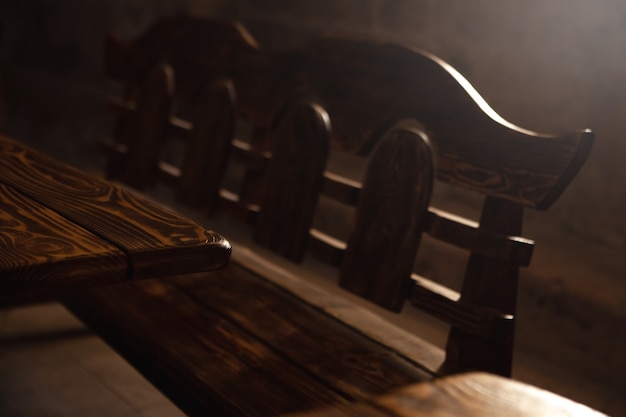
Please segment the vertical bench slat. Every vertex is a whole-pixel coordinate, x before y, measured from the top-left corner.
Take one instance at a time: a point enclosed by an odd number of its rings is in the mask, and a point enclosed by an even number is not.
[[[137,188],[142,189],[154,183],[158,175],[158,167],[161,149],[164,137],[164,132],[169,121],[174,91],[173,70],[168,64],[162,64],[155,67],[150,73],[141,89],[140,98],[137,104],[136,116],[131,127],[127,132],[129,144],[123,174],[123,180]]]
[[[177,277],[164,294],[159,286],[142,286],[137,293],[119,289],[127,303],[119,307],[115,289],[73,302],[73,309],[118,342],[134,363],[143,364],[143,373],[163,372],[167,392],[180,404],[204,390],[216,396],[203,401],[199,415],[222,410],[236,414],[248,399],[265,412],[265,386],[273,384],[297,395],[311,383],[316,391],[303,396],[307,404],[362,396],[420,376],[417,368],[427,370],[427,376],[476,369],[510,375],[518,268],[531,262],[533,241],[521,237],[522,207],[545,210],[564,190],[587,157],[594,135],[588,130],[568,135],[548,135],[521,129],[498,116],[459,73],[431,54],[391,43],[327,37],[276,54],[261,49],[238,23],[175,17],[159,23],[131,43],[114,43],[108,73],[127,83],[127,102],[137,106],[122,106],[122,136],[117,136],[110,161],[123,175],[138,156],[148,155],[139,171],[154,170],[153,157],[162,146],[161,128],[175,150],[188,146],[181,165],[172,158],[158,162],[162,175],[157,178],[175,189],[184,205],[216,207],[245,224],[232,231],[235,236],[254,230],[254,241],[292,260],[301,261],[306,249],[338,269],[305,262],[306,270],[270,255],[246,236],[234,245],[234,263],[212,277]],[[339,273],[340,285],[390,310],[399,311],[405,299],[452,326],[442,369],[444,350],[414,335],[396,331],[371,311],[363,311],[342,295],[330,294],[304,280],[319,273],[320,282]],[[429,234],[422,247],[435,241],[461,248],[470,256],[459,297],[450,287],[445,291],[434,281],[449,268],[436,269],[437,256],[431,258],[434,273],[413,265],[422,233]],[[430,207],[434,176],[449,186],[486,197],[479,223]],[[176,114],[169,114],[162,86],[147,104],[155,108],[154,125],[140,126],[144,93],[139,92],[148,71],[164,60],[171,64],[176,76]],[[237,330],[232,336],[263,354],[234,351],[204,341],[207,320],[215,315]],[[165,337],[157,327],[149,334],[130,331],[153,321],[152,308],[160,308],[156,315],[167,320]],[[224,369],[213,363],[216,352],[234,362],[236,369]],[[222,86],[198,102],[191,102],[205,85]],[[150,175],[133,174],[133,179],[117,175],[128,183],[150,183]],[[224,373],[206,373],[206,380],[197,379],[199,365]],[[277,408],[290,408],[293,401],[273,396]],[[138,143],[134,136],[140,127],[150,133]],[[215,392],[215,382],[228,381],[223,391]],[[306,372],[280,373],[281,366]],[[362,182],[362,161],[370,161]],[[414,279],[414,271],[434,280]],[[241,362],[240,352],[255,359]],[[326,164],[330,146],[336,152]],[[277,373],[265,372],[277,365]],[[251,375],[255,384],[245,384]],[[170,379],[180,384],[166,386]]]
[[[434,170],[430,145],[425,135],[407,121],[399,123],[383,136],[369,163],[363,187],[357,207],[354,229],[349,239],[341,270],[340,285],[345,288],[388,309],[399,311],[403,305],[410,283],[410,276],[425,223],[433,185]]]
[[[261,204],[261,210],[255,233],[255,240],[292,260],[300,261],[304,255],[307,246],[309,234],[318,198],[323,182],[323,175],[328,153],[330,128],[328,116],[318,105],[308,102],[297,103],[286,111],[276,132],[276,148],[267,173],[265,191]]]
[[[232,83],[225,81],[218,81],[206,87],[196,100],[193,106],[192,129],[190,133],[190,140],[184,159],[178,190],[178,197],[181,202],[191,207],[215,209],[216,203],[229,156],[235,123],[235,92]]]
[[[465,277],[461,291],[461,301],[494,309],[508,315],[514,316],[516,311],[519,264],[506,260],[489,258],[473,252],[468,262]],[[504,375],[510,375],[512,366],[513,336],[514,329],[512,323],[503,327],[500,333],[491,334],[488,338],[477,338],[465,332],[460,328],[452,328],[448,339],[446,360],[442,369],[481,369]],[[480,222],[480,227],[486,230],[517,236],[521,234],[523,209],[521,205],[505,200],[487,197],[483,206]]]

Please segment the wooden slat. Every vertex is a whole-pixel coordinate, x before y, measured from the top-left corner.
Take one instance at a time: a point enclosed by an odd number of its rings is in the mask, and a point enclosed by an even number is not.
[[[519,267],[513,262],[502,260],[494,260],[473,252],[470,256],[461,290],[461,300],[465,303],[499,311],[504,315],[515,315],[516,310]],[[449,372],[478,369],[506,376],[511,374],[514,326],[499,327],[500,333],[494,333],[487,338],[476,338],[461,329],[452,327],[448,340],[446,360],[444,367]],[[523,206],[509,201],[487,197],[481,214],[480,225],[484,230],[506,235],[517,236],[521,234]]]
[[[368,299],[395,310],[413,289],[412,300],[452,324],[444,368],[430,367],[444,373],[478,368],[503,374],[510,373],[518,266],[530,263],[533,242],[520,237],[522,207],[546,209],[566,187],[589,153],[594,134],[587,130],[567,135],[548,135],[521,129],[498,116],[459,73],[431,54],[383,42],[325,38],[287,52],[272,53],[259,49],[236,24],[178,17],[156,24],[144,35],[112,54],[112,72],[124,79],[132,91],[156,63],[165,60],[176,70],[176,99],[186,104],[205,86],[225,78],[234,85],[237,97],[236,112],[254,132],[249,142],[232,140],[228,160],[244,164],[244,180],[235,194],[220,189],[217,204],[245,223],[253,224],[262,205],[260,235],[265,244],[298,260],[308,237],[310,249],[336,265],[345,264],[341,282]],[[318,159],[302,156],[316,145],[309,125],[288,133],[303,132],[304,146],[295,141],[276,144],[275,128],[289,111],[293,92],[299,97],[316,97],[332,119],[331,145],[364,158],[381,151],[379,134],[401,118],[416,119],[416,129],[426,133],[432,143],[433,157],[439,180],[488,196],[480,226],[429,207],[430,187],[416,191],[409,183],[427,171],[416,158],[409,168],[383,163],[368,173],[364,192],[357,181],[347,180],[330,172],[324,173],[323,193],[344,204],[365,206],[357,216],[356,229],[347,248],[323,233],[309,228],[310,209],[315,206],[312,194],[317,194]],[[317,341],[290,321],[293,310],[282,311],[283,303],[267,290],[245,282],[238,285],[237,273],[225,272],[219,284],[237,286],[216,291],[200,282],[190,288],[178,282],[175,290],[202,307],[219,305],[220,317],[237,323],[283,357],[302,362],[310,375],[323,375],[323,381],[341,381],[347,369],[341,354],[334,361],[328,358],[333,343],[321,337],[329,346],[316,346]],[[461,301],[423,280],[412,289],[409,275],[422,232],[471,252]],[[186,121],[167,117],[165,133],[189,139],[192,126]],[[176,188],[181,170],[160,164],[162,175]],[[269,194],[262,198],[268,165],[284,167],[271,174]],[[409,145],[391,158],[392,162],[413,155]],[[120,155],[127,142],[121,140],[115,155]],[[300,336],[311,345],[298,346]],[[300,169],[316,176],[298,176]],[[371,353],[369,346],[358,360]],[[314,352],[320,353],[321,370]]]
[[[115,142],[112,138],[106,138],[97,144],[99,149],[107,153],[109,157],[113,156],[118,158],[120,157],[124,158],[128,151],[127,145]]]
[[[219,235],[117,186],[47,157],[5,137],[0,136],[0,169],[2,181],[125,251],[131,257],[133,277],[140,278],[211,269],[224,265],[228,259],[231,245]]]
[[[179,136],[183,139],[187,138],[186,134],[188,134],[192,130],[193,126],[191,122],[176,116],[170,116],[167,125],[167,130],[172,134]]]
[[[221,189],[218,202],[220,211],[228,213],[229,215],[247,225],[255,225],[258,219],[260,208],[258,205],[241,203],[238,195],[225,189]]]
[[[254,236],[256,242],[267,247],[288,258],[297,261],[302,260],[307,246],[309,234],[322,184],[324,167],[328,156],[330,127],[328,116],[316,103],[303,102],[296,104],[286,112],[276,132],[276,147],[267,174],[265,188],[260,205],[261,210]]]
[[[501,331],[503,327],[512,325],[513,316],[500,314],[497,310],[492,310],[465,303],[459,301],[459,294],[424,278],[413,274],[413,286],[408,299],[414,306],[423,310],[452,326],[462,329],[462,331],[476,336],[489,337]]]
[[[333,390],[316,376],[292,361],[208,303],[197,302],[202,296],[228,297],[229,292],[245,290],[236,281],[230,286],[229,277],[201,275],[197,278],[190,276],[150,280],[108,287],[86,293],[82,296],[65,299],[64,304],[102,337],[171,398],[178,406],[191,415],[206,416],[208,411],[219,416],[266,416],[304,410],[323,405],[346,403],[347,399],[341,392]],[[210,291],[214,284],[222,284],[219,291]],[[198,288],[204,288],[206,292],[194,294]],[[249,293],[253,299],[256,294]]]
[[[228,82],[216,82],[206,87],[193,104],[192,129],[189,136],[189,141],[182,166],[180,180],[177,187],[178,199],[184,204],[191,207],[214,210],[231,151],[231,142],[234,133],[235,117],[235,93],[232,84]]]
[[[546,417],[558,416],[567,417],[602,417],[602,414],[588,407],[534,386],[489,374],[477,373],[470,373],[441,378],[430,382],[415,384],[364,402],[290,415],[292,417],[426,417],[456,416],[461,417]]]
[[[266,151],[258,150],[242,140],[234,139],[232,142],[232,154],[233,158],[246,165],[250,169],[261,171],[267,168],[268,163],[271,158],[271,154]]]
[[[192,127],[191,122],[171,114],[167,120],[165,129],[171,134],[173,134],[185,140],[187,134],[191,131]],[[137,103],[122,99],[118,97],[109,97],[107,102],[110,108],[118,113],[122,117],[127,116],[136,117],[138,110]]]
[[[389,348],[363,336],[336,319],[320,312],[314,307],[267,282],[235,263],[225,270],[207,274],[211,276],[202,279],[179,281],[179,289],[187,293],[198,304],[209,306],[247,330],[276,350],[291,362],[306,370],[333,390],[352,400],[387,392],[391,389],[415,381],[430,379],[431,375]],[[204,284],[206,279],[210,279],[210,285]]]
[[[411,121],[400,121],[388,131],[384,132],[368,166],[356,213],[354,228],[349,238],[341,269],[340,286],[385,308],[396,311],[401,309],[410,285],[410,276],[425,223],[433,185],[434,170],[430,145],[425,135]]]
[[[112,96],[107,99],[107,103],[109,108],[115,111],[121,116],[127,115],[136,112],[137,108],[136,102],[131,102],[133,101],[123,99],[115,96]]]
[[[425,131],[431,136],[436,149],[437,175],[439,179],[498,198],[502,198],[533,208],[546,209],[554,202],[577,172],[590,151],[594,134],[588,130],[562,135],[545,134],[523,129],[505,120],[491,109],[469,82],[448,64],[426,52],[392,43],[327,37],[315,40],[303,47],[286,53],[279,57],[285,62],[284,79],[295,78],[292,73],[301,73],[299,89],[309,91],[318,98],[332,118],[334,144],[344,150],[367,154],[375,144],[372,134],[386,124],[404,116],[421,122]]]
[[[528,266],[532,257],[534,241],[517,236],[507,236],[481,229],[477,222],[472,222],[459,216],[435,208],[430,206],[425,230],[431,237],[470,251],[495,259],[509,260],[521,266]],[[324,195],[344,204],[356,206],[362,185],[360,183],[326,171],[323,191]]]
[[[430,207],[425,231],[434,238],[492,259],[511,261],[521,266],[528,266],[532,257],[534,241],[516,236],[508,236],[479,227],[478,223],[469,222],[464,218]]]
[[[358,200],[362,184],[356,181],[343,177],[332,172],[326,171],[324,174],[324,183],[322,192],[323,192],[325,196],[332,198],[341,203],[352,206],[357,206]]]
[[[64,301],[65,305],[101,335],[127,359],[159,387],[163,388],[179,406],[192,415],[206,415],[207,410],[220,415],[274,415],[367,398],[413,382],[429,379],[431,375],[396,352],[364,336],[335,318],[328,315],[237,264],[233,263],[221,271],[139,282],[99,289]]]
[[[181,171],[179,167],[164,161],[158,161],[157,182],[162,182],[175,189],[180,181]],[[100,143],[100,147],[108,153],[110,158],[118,158],[125,159],[128,152],[128,147],[125,145],[116,144],[110,140],[106,140]]]
[[[128,150],[125,161],[122,175],[125,182],[137,188],[142,189],[153,184],[158,177],[158,165],[162,146],[165,136],[166,125],[170,117],[173,98],[173,70],[167,65],[159,65],[152,70],[142,86],[137,104],[137,110],[135,116],[124,133],[127,143]]]
[[[318,259],[324,262],[337,267],[340,266],[343,259],[343,255],[347,246],[346,243],[327,234],[317,229],[310,229],[310,238],[308,246],[309,251]]]
[[[181,171],[179,167],[163,161],[160,161],[158,165],[158,180],[170,186],[176,188],[180,182],[181,175]]]
[[[0,305],[4,305],[53,299],[64,292],[91,286],[123,281],[129,278],[127,262],[125,254],[113,245],[103,240],[11,187],[4,185],[0,179]]]

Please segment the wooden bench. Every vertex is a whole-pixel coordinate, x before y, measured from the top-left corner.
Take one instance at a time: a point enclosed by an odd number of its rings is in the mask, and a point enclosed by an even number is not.
[[[0,135],[0,220],[0,307],[53,300],[66,293],[77,291],[82,288],[132,280],[218,269],[226,265],[230,256],[230,244],[221,236],[151,202],[140,198],[122,188],[48,157],[10,138]]]
[[[126,284],[90,291],[64,304],[99,334],[190,415],[274,415],[360,400],[421,380],[472,369],[508,375],[511,369],[518,268],[529,264],[534,242],[521,236],[523,208],[547,210],[575,176],[590,151],[594,135],[588,130],[560,136],[535,133],[515,126],[498,116],[459,73],[433,55],[391,44],[341,39],[320,39],[293,50],[271,54],[260,49],[240,25],[195,19],[174,19],[160,23],[132,43],[109,42],[108,73],[127,83],[125,102],[117,105],[123,114],[114,142],[110,143],[110,176],[149,191],[166,183],[184,209],[192,207],[196,213],[217,215],[207,221],[233,243],[233,263],[221,271]],[[340,287],[388,310],[400,311],[406,300],[452,326],[444,350],[352,303],[342,290],[328,291],[307,280],[319,275],[337,279]],[[412,271],[422,236],[464,249],[469,257],[459,293]],[[432,207],[434,183],[467,190],[485,200],[477,222]],[[320,210],[334,206],[347,220],[332,219],[329,231],[318,229]],[[243,124],[251,138],[243,140],[236,133]],[[345,237],[333,232],[345,228]]]
[[[604,415],[583,405],[544,390],[509,379],[482,373],[465,373],[467,374],[448,376],[432,381],[415,384],[382,396],[373,398],[366,402],[359,402],[348,405],[321,409],[304,413],[293,414],[288,417],[319,417],[323,416],[344,417],[366,416],[371,417],[395,417],[399,415],[406,417],[430,417],[446,415],[453,415],[457,417],[472,417],[529,416],[544,417],[559,416],[600,417]]]

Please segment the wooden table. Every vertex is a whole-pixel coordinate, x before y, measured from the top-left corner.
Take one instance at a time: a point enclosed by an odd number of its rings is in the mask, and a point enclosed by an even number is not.
[[[218,234],[118,186],[48,157],[11,139],[0,135],[0,306],[55,298],[78,288],[130,280],[217,269],[227,264],[231,250],[229,242]]]
[[[547,391],[509,379],[485,373],[470,373],[451,376],[408,386],[392,393],[363,402],[291,415],[291,417],[445,417],[566,417],[598,417],[603,415],[585,406]]]

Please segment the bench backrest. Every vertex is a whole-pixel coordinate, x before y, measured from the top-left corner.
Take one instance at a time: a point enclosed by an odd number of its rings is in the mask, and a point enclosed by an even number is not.
[[[258,190],[257,172],[265,171],[268,158],[267,134],[281,105],[283,83],[274,71],[270,57],[259,50],[257,43],[240,23],[183,17],[161,20],[135,40],[127,42],[109,35],[105,47],[105,68],[107,76],[124,84],[125,90],[122,98],[115,99],[110,102],[120,113],[115,135],[105,146],[109,152],[108,177],[126,182],[142,190],[161,180],[177,185],[180,201],[194,207],[214,211],[218,205],[238,213],[246,213],[245,207],[256,202]],[[239,189],[220,192],[221,178],[225,175],[226,161],[233,158],[246,167],[245,180],[237,184]],[[176,139],[190,144],[185,150],[170,144]],[[203,140],[208,134],[212,141]]]
[[[330,38],[318,40],[282,56],[286,76],[297,73],[297,92],[312,99],[328,113],[332,127],[331,142],[334,148],[371,158],[361,185],[326,171],[321,191],[342,203],[357,206],[350,237],[344,243],[313,229],[311,246],[330,256],[341,267],[340,286],[389,309],[400,310],[405,299],[445,321],[452,327],[447,346],[445,371],[480,369],[508,375],[511,369],[518,274],[519,267],[530,264],[534,242],[522,237],[523,208],[545,210],[553,204],[582,166],[591,148],[594,135],[588,130],[562,135],[541,134],[517,127],[500,117],[458,72],[441,60],[425,52],[388,43]],[[469,256],[459,295],[425,278],[411,273],[422,231],[435,239],[468,251]],[[266,195],[261,207],[258,240],[296,260],[302,255],[294,251],[305,238],[293,234],[287,239],[273,241],[267,238],[271,231],[288,237],[290,231],[308,229],[279,221],[289,212],[304,212],[295,208],[298,203],[279,199],[280,192]],[[272,164],[284,166],[271,172],[267,187],[279,188],[283,193],[296,189],[314,174],[301,170],[311,156],[324,153],[327,145],[319,145],[317,153],[310,150],[298,154],[295,144],[280,143],[275,149]],[[484,198],[478,222],[429,207],[434,177],[444,183],[476,193]],[[266,210],[275,213],[270,226],[264,224]],[[299,167],[297,171],[290,171],[287,166]],[[301,195],[302,202],[312,199]],[[303,221],[310,226],[311,218]]]
[[[511,369],[518,270],[530,262],[534,242],[521,237],[523,208],[546,209],[555,201],[576,174],[590,150],[593,136],[589,130],[562,136],[540,134],[516,127],[496,114],[460,74],[433,55],[396,45],[345,39],[321,39],[283,53],[271,54],[259,49],[239,24],[179,18],[160,23],[132,44],[109,43],[109,73],[128,82],[132,105],[121,106],[129,117],[123,121],[115,145],[109,175],[143,188],[163,177],[174,185],[182,202],[209,211],[224,206],[253,226],[256,241],[297,262],[309,251],[340,269],[340,286],[392,311],[399,311],[406,300],[452,325],[442,372],[478,369],[508,375]],[[412,272],[422,233],[468,251],[469,257],[459,294]],[[430,207],[435,180],[483,195],[482,212],[477,222]],[[356,209],[348,236],[344,240],[312,227],[322,195]],[[362,178],[345,177],[341,163],[334,172],[328,158],[338,152],[365,159],[367,166]],[[165,137],[173,132],[187,138],[179,166],[162,159]],[[226,173],[236,159],[245,169],[242,188],[236,194],[225,189]],[[242,120],[252,126],[252,139],[244,143],[236,137],[236,125]]]

